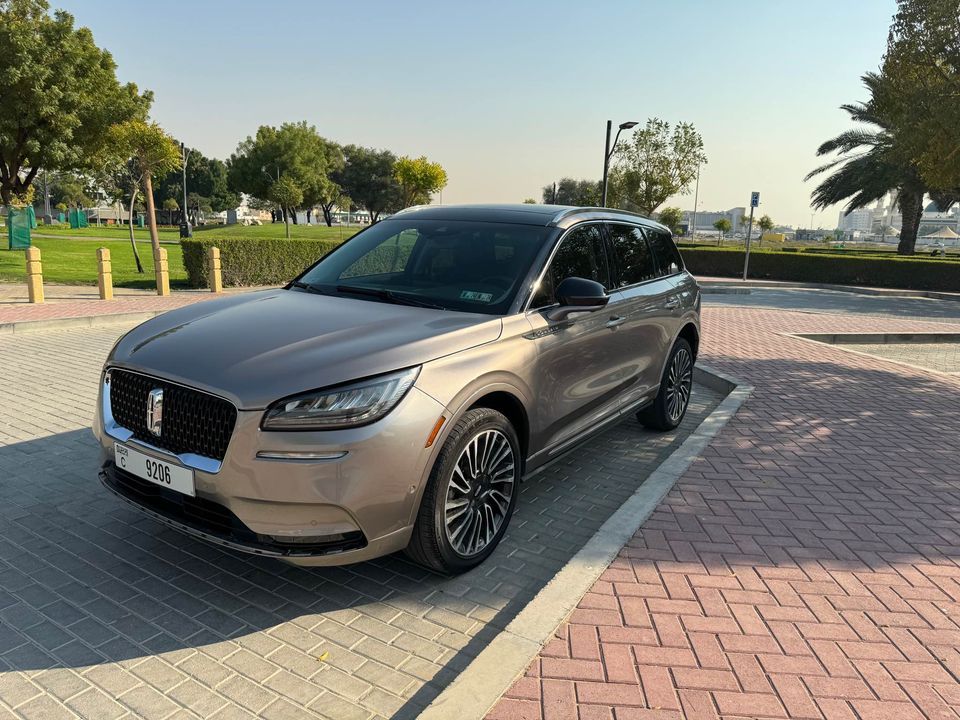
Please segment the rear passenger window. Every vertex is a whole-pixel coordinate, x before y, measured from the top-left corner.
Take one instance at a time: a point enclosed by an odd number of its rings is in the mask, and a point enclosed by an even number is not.
[[[556,303],[554,290],[561,281],[569,277],[577,277],[597,281],[609,289],[609,274],[599,225],[594,224],[573,229],[562,241],[550,264],[531,303],[531,308],[545,307]]]
[[[684,267],[680,253],[669,233],[661,230],[653,229],[647,229],[647,235],[659,268],[660,276],[672,275],[681,272]]]
[[[619,264],[619,287],[632,285],[655,278],[657,274],[656,266],[653,256],[641,230],[633,226],[618,224],[609,224],[608,228],[612,245]]]

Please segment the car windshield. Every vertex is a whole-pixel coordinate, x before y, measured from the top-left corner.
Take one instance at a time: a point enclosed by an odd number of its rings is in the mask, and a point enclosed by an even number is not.
[[[374,225],[339,247],[299,278],[294,287],[361,299],[490,314],[503,314],[507,312],[548,232],[547,227],[470,221],[429,220],[399,215]]]

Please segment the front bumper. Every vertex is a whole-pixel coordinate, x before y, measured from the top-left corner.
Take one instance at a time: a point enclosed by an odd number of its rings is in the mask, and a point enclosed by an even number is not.
[[[157,520],[193,536],[238,551],[277,558],[299,565],[337,565],[362,561],[401,550],[408,544],[432,450],[423,447],[443,408],[439,403],[414,387],[388,416],[366,427],[318,432],[263,432],[260,427],[263,411],[240,411],[223,463],[195,462],[188,456],[177,456],[124,435],[111,424],[108,388],[103,388],[94,428],[102,449],[100,480],[112,493]],[[130,475],[114,466],[114,444],[119,441],[160,459],[190,466],[194,471],[196,495],[195,499]],[[323,454],[327,459],[308,460],[294,459],[298,453]]]

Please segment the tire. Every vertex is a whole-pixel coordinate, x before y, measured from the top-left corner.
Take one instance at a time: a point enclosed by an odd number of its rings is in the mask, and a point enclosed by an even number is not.
[[[411,539],[405,553],[417,563],[442,574],[459,574],[479,565],[492,553],[504,535],[515,507],[519,489],[521,458],[518,439],[514,428],[503,414],[488,408],[474,408],[459,419],[438,454],[423,495]]]
[[[661,381],[658,394],[654,402],[637,413],[637,418],[645,427],[660,431],[669,431],[675,429],[682,421],[688,409],[692,383],[694,360],[692,349],[688,341],[679,337],[670,352]],[[673,402],[674,398],[679,403],[679,407]]]

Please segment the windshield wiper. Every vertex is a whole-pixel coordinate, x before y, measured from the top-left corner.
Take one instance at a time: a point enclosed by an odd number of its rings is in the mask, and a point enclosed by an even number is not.
[[[392,291],[383,289],[358,286],[342,285],[336,286],[337,292],[344,292],[375,297],[396,304],[435,309],[446,309],[439,305],[415,298],[411,296],[403,294],[399,294]]]
[[[293,281],[290,285],[290,287],[306,290],[308,292],[318,294],[325,294],[320,288],[314,285],[300,281]]]

